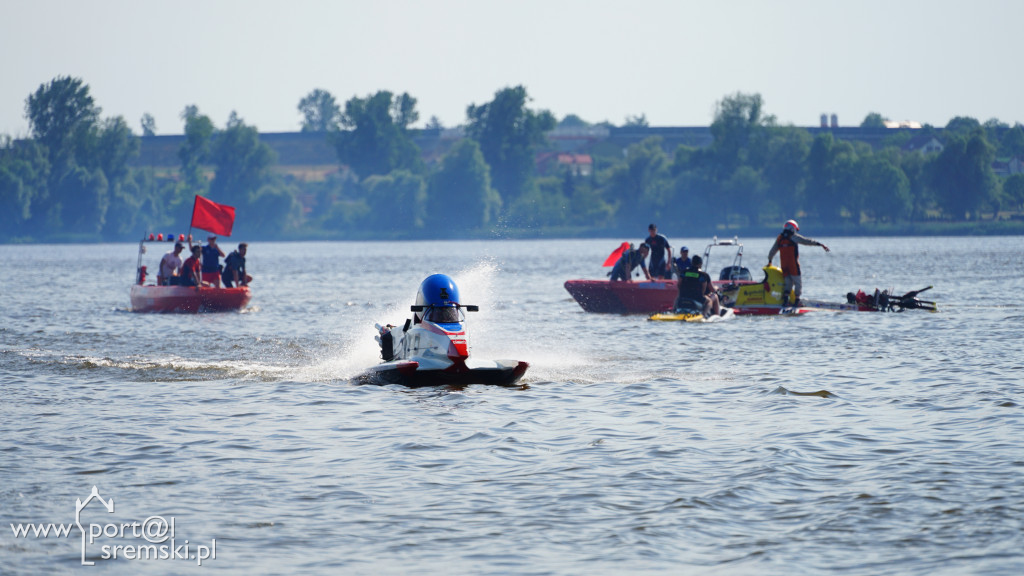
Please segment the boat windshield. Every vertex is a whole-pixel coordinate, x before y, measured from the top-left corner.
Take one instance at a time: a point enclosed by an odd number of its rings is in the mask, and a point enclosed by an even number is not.
[[[461,309],[455,306],[443,306],[439,307],[429,307],[425,314],[424,319],[431,322],[440,324],[443,323],[460,323],[464,321],[464,314]]]

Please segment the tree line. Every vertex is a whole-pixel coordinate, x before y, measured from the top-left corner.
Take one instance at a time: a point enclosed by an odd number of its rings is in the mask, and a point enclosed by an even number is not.
[[[827,131],[814,136],[802,128],[781,125],[765,111],[760,94],[729,94],[716,104],[709,146],[666,148],[657,136],[627,147],[593,145],[593,170],[585,176],[567,167],[540,175],[534,159],[547,147],[546,134],[557,126],[581,127],[589,124],[571,113],[559,122],[549,111],[532,109],[524,86],[499,89],[490,102],[468,105],[460,136],[437,158],[425,160],[414,139],[412,126],[420,120],[415,97],[384,91],[347,100],[343,107],[325,90],[313,90],[297,104],[303,131],[321,132],[336,152],[341,169],[322,179],[308,180],[277,173],[275,152],[234,111],[220,129],[193,104],[181,111],[185,140],[178,151],[179,169],[169,174],[131,164],[139,152],[139,140],[122,117],[104,118],[82,79],[58,76],[29,95],[24,106],[32,137],[24,140],[0,138],[0,241],[134,240],[146,231],[180,230],[189,217],[194,194],[237,207],[236,235],[259,235],[265,238],[455,238],[495,236],[634,235],[651,220],[680,231],[773,230],[784,220],[797,216],[815,221],[820,233],[849,233],[923,222],[967,222],[1018,215],[1024,205],[1024,175],[997,176],[992,165],[997,158],[1024,157],[1024,127],[957,116],[942,129],[896,130],[879,146],[837,139]],[[908,140],[924,133],[943,143],[940,152],[924,154],[903,149]],[[156,125],[148,114],[141,119],[142,134],[153,135]],[[876,127],[886,119],[872,112],[861,126]],[[646,126],[643,115],[627,118],[627,125]],[[442,128],[436,117],[426,127]]]

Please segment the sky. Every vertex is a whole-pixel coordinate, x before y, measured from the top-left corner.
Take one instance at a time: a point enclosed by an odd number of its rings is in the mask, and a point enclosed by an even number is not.
[[[501,88],[523,85],[531,98],[530,109],[551,111],[559,120],[572,113],[587,121],[622,125],[628,117],[644,116],[651,126],[708,126],[713,120],[716,103],[737,92],[762,95],[765,112],[782,124],[817,127],[821,114],[837,114],[840,126],[858,126],[868,113],[940,126],[957,116],[1024,124],[1024,78],[1019,65],[1024,49],[1024,0],[858,0],[692,1],[682,0],[288,0],[0,0],[0,136],[29,136],[24,100],[42,85],[61,75],[84,80],[104,117],[122,116],[138,134],[143,113],[155,117],[157,134],[182,134],[181,110],[192,104],[223,128],[232,112],[262,132],[292,132],[301,128],[298,102],[315,88],[330,91],[341,106],[349,99],[387,90],[416,97],[421,126],[434,116],[447,128],[466,123],[466,107],[488,103]]]

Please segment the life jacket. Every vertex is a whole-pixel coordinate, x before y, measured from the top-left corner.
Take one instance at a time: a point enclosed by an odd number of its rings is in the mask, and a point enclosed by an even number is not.
[[[678,281],[678,292],[681,297],[699,301],[703,301],[704,293],[702,283],[702,275],[699,270],[691,267],[684,271],[681,277]]]
[[[787,231],[780,234],[777,238],[777,244],[779,249],[781,268],[784,276],[800,276],[799,255],[799,246],[792,238],[792,233]]]

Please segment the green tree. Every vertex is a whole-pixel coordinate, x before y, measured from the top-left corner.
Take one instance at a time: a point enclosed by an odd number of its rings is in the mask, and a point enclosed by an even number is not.
[[[940,208],[946,214],[956,220],[964,219],[976,214],[981,205],[991,201],[997,190],[997,183],[991,166],[994,159],[994,149],[986,140],[983,129],[978,128],[967,137],[955,133],[949,134],[943,150],[933,160],[930,167],[930,181]]]
[[[100,232],[104,226],[109,200],[108,182],[102,171],[98,169],[91,171],[79,165],[64,173],[57,185],[57,213],[60,217],[57,223],[64,232],[78,234],[95,234]]]
[[[851,185],[857,160],[857,156],[853,146],[848,141],[835,141],[831,133],[825,132],[815,137],[808,156],[808,182],[805,197],[805,209],[826,224],[837,224],[842,220],[844,208],[850,211],[849,207],[853,204],[851,196]]]
[[[430,220],[439,229],[455,230],[480,228],[496,220],[501,207],[501,197],[491,186],[490,172],[479,146],[474,140],[465,139],[456,143],[441,161],[441,165],[431,177],[428,192],[429,203],[427,213]]]
[[[768,151],[762,174],[766,186],[767,200],[778,209],[762,215],[770,218],[774,221],[784,214],[795,214],[802,205],[807,175],[807,161],[813,139],[806,130],[792,127],[780,127],[771,131],[771,136],[768,142]]]
[[[607,178],[605,198],[614,198],[618,206],[617,215],[621,225],[628,226],[647,220],[664,218],[671,188],[670,169],[668,157],[662,148],[660,137],[652,137],[627,148],[625,162],[614,166],[610,170]]]
[[[355,97],[346,102],[345,109],[340,121],[345,129],[335,134],[335,147],[340,161],[348,166],[362,178],[374,175],[384,175],[396,170],[408,170],[418,172],[422,170],[418,149],[409,133],[409,127],[419,119],[415,107],[417,101],[406,93],[396,97],[389,91],[381,91],[366,98]]]
[[[183,110],[181,117],[184,122],[184,141],[178,152],[181,163],[181,172],[183,179],[183,188],[181,196],[191,200],[193,195],[204,195],[208,187],[208,182],[202,165],[209,163],[211,142],[215,129],[213,122],[207,116],[200,114],[196,106],[190,105]]]
[[[245,206],[254,200],[258,191],[272,182],[272,168],[276,161],[276,153],[265,143],[260,142],[256,127],[246,125],[233,111],[229,118],[226,128],[215,135],[211,148],[211,160],[216,167],[215,177],[210,187],[211,196],[218,201],[238,206]]]
[[[878,220],[890,222],[907,219],[912,213],[914,204],[909,180],[900,167],[899,151],[893,149],[889,149],[873,154],[862,160],[861,195],[864,199],[863,207],[868,216]]]
[[[525,107],[529,99],[526,89],[521,86],[499,90],[491,102],[481,105],[470,105],[467,109],[468,124],[466,133],[478,143],[485,159],[490,167],[493,185],[499,192],[506,203],[516,198],[528,189],[536,171],[534,161],[535,152],[546,140],[545,133],[555,127],[555,117],[546,110],[535,112]]]
[[[534,179],[531,183],[530,188],[515,200],[509,210],[509,218],[516,226],[528,228],[564,225],[568,219],[567,211],[569,202],[562,190],[562,179],[555,176]]]
[[[16,143],[8,137],[0,137],[0,238],[31,233],[28,224],[33,212],[48,193],[47,183],[49,172],[49,164],[45,148],[34,141],[29,140]]]
[[[156,129],[157,129],[154,117],[148,113],[144,113],[140,121],[143,137],[150,137],[155,136]]]
[[[373,176],[364,180],[363,184],[366,189],[372,224],[376,227],[395,232],[401,237],[409,237],[419,230],[423,228],[426,211],[427,188],[424,179],[420,176],[404,170],[400,170],[384,176]]]
[[[1024,174],[1012,174],[1003,182],[1003,190],[1009,204],[1015,210],[1019,210],[1024,209]]]
[[[299,101],[298,108],[303,117],[301,128],[302,132],[326,132],[337,130],[341,122],[341,111],[333,95],[328,91],[321,89],[315,89]]]
[[[875,112],[870,112],[864,119],[860,125],[861,128],[869,128],[873,129],[880,128],[885,128],[885,122],[889,119],[884,117],[880,114]]]
[[[763,102],[760,94],[737,93],[716,103],[715,117],[710,128],[713,140],[710,148],[713,174],[718,181],[728,179],[737,168],[745,163],[759,169],[764,162],[767,151],[766,143],[768,136],[766,129],[775,125],[775,117],[763,115]]]
[[[971,133],[982,126],[975,118],[958,116],[951,119],[946,125],[945,130],[948,133],[952,133],[962,135],[967,135]]]
[[[585,121],[577,115],[573,114],[567,114],[562,120],[558,122],[558,127],[571,128],[579,128],[588,127],[590,124]]]
[[[645,114],[638,114],[640,115],[627,116],[622,127],[645,128],[649,126],[648,121],[646,118]]]
[[[63,76],[42,85],[31,95],[27,98],[25,110],[33,138],[46,147],[55,178],[62,178],[64,172],[72,168],[75,163],[75,149],[76,141],[93,128],[98,120],[100,111],[89,92],[89,87],[81,79]]]
[[[1024,128],[1019,123],[1012,128],[1005,131],[1000,141],[999,150],[1000,155],[1006,157],[1020,157],[1024,158]]]

